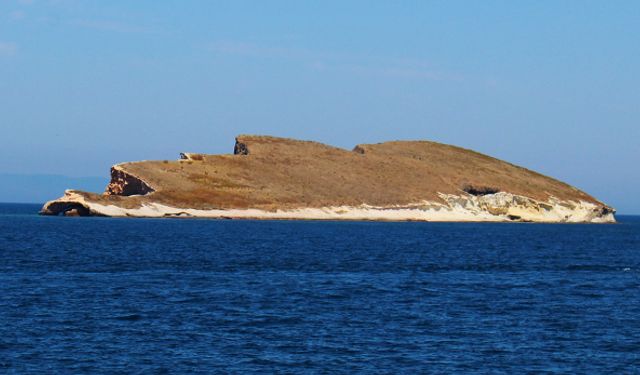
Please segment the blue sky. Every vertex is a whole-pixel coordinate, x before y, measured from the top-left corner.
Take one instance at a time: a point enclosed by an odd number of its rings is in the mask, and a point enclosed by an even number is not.
[[[357,143],[402,139],[427,139],[463,146],[513,162],[571,183],[619,209],[623,213],[640,213],[638,190],[640,183],[640,2],[634,1],[402,1],[142,1],[4,0],[0,2],[0,174],[56,174],[72,176],[107,176],[109,167],[116,162],[145,159],[175,159],[180,151],[231,152],[235,135],[243,133],[267,134],[316,140],[351,149]]]

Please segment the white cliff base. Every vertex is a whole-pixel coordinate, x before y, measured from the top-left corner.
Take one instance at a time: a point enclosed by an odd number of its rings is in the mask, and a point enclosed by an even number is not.
[[[257,209],[198,209],[173,207],[153,202],[137,208],[125,208],[113,205],[105,205],[87,200],[81,195],[70,190],[65,192],[65,197],[46,203],[41,213],[54,215],[73,210],[81,215],[88,215],[118,217],[182,217],[215,218],[273,219],[342,220],[411,221],[464,222],[509,222],[590,223],[615,223],[614,210],[584,201],[564,201],[553,198],[543,202],[526,197],[503,192],[478,196],[467,194],[460,195],[440,194],[443,202],[424,201],[415,204],[378,207],[364,204],[359,206],[339,206],[268,211]]]

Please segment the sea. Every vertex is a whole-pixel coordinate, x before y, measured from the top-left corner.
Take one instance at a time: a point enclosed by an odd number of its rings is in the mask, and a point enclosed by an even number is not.
[[[275,221],[180,219],[143,219],[37,216],[40,205],[0,204],[0,373],[74,374],[295,373],[507,373],[640,373],[640,216],[618,216],[619,224],[456,223]]]

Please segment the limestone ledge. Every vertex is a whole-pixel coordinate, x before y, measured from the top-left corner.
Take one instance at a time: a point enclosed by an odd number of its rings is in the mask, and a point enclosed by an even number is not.
[[[63,197],[46,203],[41,213],[47,215],[55,215],[72,213],[83,216],[138,217],[186,217],[209,218],[271,219],[346,220],[404,221],[471,222],[526,222],[573,223],[615,223],[614,209],[582,201],[563,201],[553,197],[544,202],[505,192],[476,196],[469,194],[439,194],[443,202],[425,201],[409,205],[373,206],[364,204],[359,206],[339,206],[269,211],[257,209],[214,209],[208,210],[173,207],[154,202],[145,204],[137,208],[125,208],[113,205],[106,205],[88,200],[82,195],[68,189]]]

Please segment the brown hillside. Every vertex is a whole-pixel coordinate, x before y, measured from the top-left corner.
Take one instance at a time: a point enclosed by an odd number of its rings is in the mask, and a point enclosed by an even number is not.
[[[350,151],[313,142],[263,136],[240,136],[236,139],[235,154],[221,155],[183,154],[188,160],[131,162],[118,165],[124,173],[118,181],[112,178],[111,195],[104,196],[85,194],[93,201],[108,201],[123,206],[134,207],[146,201],[154,201],[177,207],[200,208],[254,208],[269,209],[369,204],[377,206],[410,204],[425,200],[439,201],[438,193],[458,194],[481,194],[503,191],[545,201],[551,196],[566,200],[581,200],[601,204],[592,197],[562,182],[485,155],[457,147],[426,141],[400,141],[359,145]],[[147,192],[137,187],[136,178],[140,179],[154,191],[150,194],[125,197],[112,194],[128,195]],[[121,189],[122,184],[129,185],[129,189]]]

